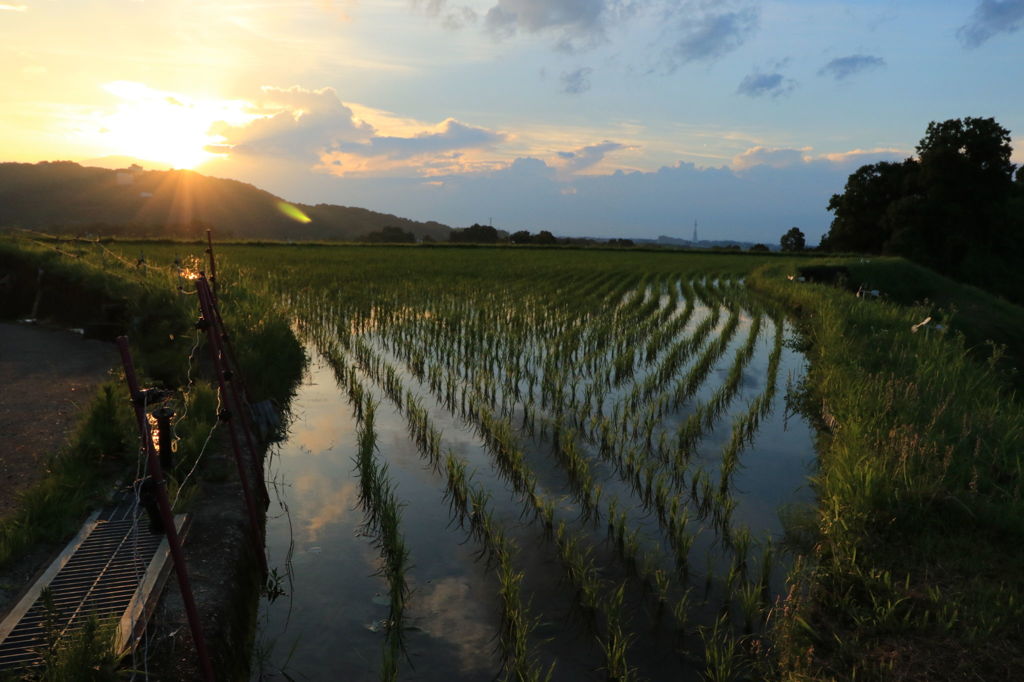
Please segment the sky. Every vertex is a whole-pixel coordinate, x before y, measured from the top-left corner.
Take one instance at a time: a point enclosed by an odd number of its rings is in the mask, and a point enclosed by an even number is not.
[[[829,227],[828,199],[859,165],[911,157],[929,122],[969,116],[993,117],[1012,133],[1015,163],[1024,161],[1024,0],[0,0],[0,161],[69,160],[114,167],[130,156],[149,168],[178,167],[252,183],[293,202],[351,205],[458,226],[487,222],[501,229],[601,237],[691,237],[696,220],[699,238],[774,243],[792,226],[800,227],[813,245]]]

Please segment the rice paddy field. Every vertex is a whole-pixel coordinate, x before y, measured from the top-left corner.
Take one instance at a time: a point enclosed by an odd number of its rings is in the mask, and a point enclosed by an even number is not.
[[[253,679],[468,680],[1014,679],[1024,668],[1023,506],[1021,483],[1024,417],[1012,388],[1016,359],[998,345],[966,342],[954,311],[925,300],[898,302],[904,262],[842,260],[854,278],[892,282],[886,301],[866,301],[843,289],[788,279],[807,258],[766,255],[607,250],[229,244],[217,247],[218,277],[226,310],[234,299],[288,318],[310,361],[290,405],[289,426],[267,463],[274,498],[266,527],[271,574],[256,635]],[[1024,318],[1019,309],[944,282],[976,307],[970,314],[1012,336]],[[145,243],[110,247],[159,267],[203,256],[198,245]]]
[[[266,284],[288,308],[313,361],[293,404],[295,423],[272,463],[283,513],[267,527],[272,556],[288,575],[288,596],[268,605],[261,638],[263,672],[319,677],[343,669],[358,679],[608,679],[674,679],[727,673],[738,636],[759,634],[787,573],[779,509],[813,502],[807,482],[815,458],[810,430],[800,416],[786,413],[785,387],[801,378],[805,361],[785,343],[791,331],[782,312],[746,289],[741,279],[750,259],[567,251],[349,249],[312,267],[302,249],[275,254]]]

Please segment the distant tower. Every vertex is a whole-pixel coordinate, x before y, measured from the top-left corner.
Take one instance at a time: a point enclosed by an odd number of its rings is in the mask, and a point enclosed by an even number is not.
[[[694,225],[693,235],[692,242],[697,244],[698,240],[697,221],[695,218]]]

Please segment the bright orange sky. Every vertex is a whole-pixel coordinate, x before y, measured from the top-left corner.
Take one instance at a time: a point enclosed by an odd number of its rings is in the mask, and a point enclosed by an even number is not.
[[[591,0],[374,0],[144,0],[0,0],[0,160],[29,161],[64,159],[111,165],[139,158],[151,167],[179,167],[253,182],[291,200],[350,204],[462,225],[492,217],[502,226],[585,234],[689,234],[694,219],[739,239],[799,223],[812,239],[827,227],[826,201],[858,164],[910,155],[930,119],[991,115],[1015,134],[1016,162],[1024,161],[1024,59],[1024,0],[990,2],[751,0]]]

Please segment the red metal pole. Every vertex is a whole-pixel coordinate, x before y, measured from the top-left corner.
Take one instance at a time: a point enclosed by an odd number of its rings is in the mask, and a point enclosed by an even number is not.
[[[265,575],[268,570],[265,553],[260,534],[259,518],[249,485],[249,475],[246,469],[230,409],[224,408],[219,416],[227,424],[244,499],[250,520],[250,526],[255,552]],[[225,385],[224,369],[219,354],[215,328],[208,315],[208,306],[209,302],[203,292],[206,285],[205,279],[201,276],[197,281],[197,288],[203,315],[198,326],[207,332],[208,344],[220,394],[226,405],[228,398],[228,392]]]
[[[207,251],[209,256],[210,272],[209,280],[211,287],[210,299],[214,313],[213,320],[218,327],[218,334],[226,345],[228,352],[227,358],[234,370],[236,382],[242,381],[233,345],[225,330],[218,306],[218,282],[216,274],[216,266],[212,238],[212,230],[206,229],[208,246]],[[252,439],[253,427],[248,415],[244,410],[240,410],[244,423],[247,441],[252,452],[254,459],[259,459],[259,454],[252,447]],[[259,476],[265,498],[269,503],[269,497],[267,493],[262,467],[259,467]],[[243,395],[247,393],[243,382],[241,382]]]
[[[166,485],[157,455],[154,451],[150,428],[129,347],[127,337],[119,336],[117,342],[125,373],[125,377],[136,414],[140,436],[146,452],[148,472],[156,484],[156,496],[161,519],[168,542],[179,585],[204,681],[211,682],[215,679],[192,590],[183,552],[166,491]]]
[[[225,345],[231,342],[224,327],[217,303],[202,276],[197,282],[197,291],[202,305],[205,297],[204,318],[213,323],[213,330],[211,338],[215,344],[224,369],[231,373],[227,384],[237,412],[241,418],[241,425],[256,476],[261,488],[264,502],[269,504],[269,494],[266,486],[261,454],[255,444],[252,426],[247,407],[239,387],[242,378],[232,350]]]
[[[214,301],[216,301],[218,284],[217,283],[215,259],[212,240],[212,231],[207,228],[206,232],[208,244],[207,252],[209,256],[210,272],[210,281],[212,285],[213,297]]]

